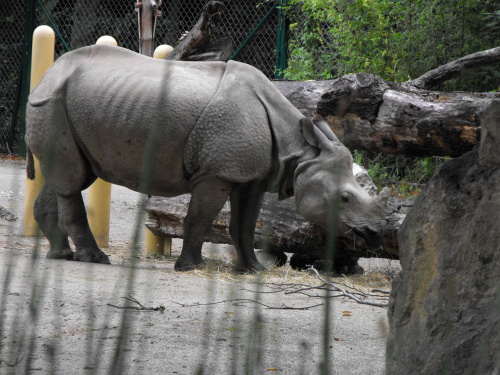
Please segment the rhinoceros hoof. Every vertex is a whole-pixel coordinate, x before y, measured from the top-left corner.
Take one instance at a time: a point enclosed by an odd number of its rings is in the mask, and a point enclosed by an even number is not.
[[[107,264],[111,264],[111,263],[108,256],[103,252],[99,250],[77,250],[73,255],[73,260],[76,261],[94,263]]]
[[[74,255],[72,250],[69,248],[64,248],[60,249],[52,249],[47,253],[46,258],[49,259],[55,259],[72,260]]]
[[[202,260],[197,261],[189,260],[185,260],[180,257],[179,257],[175,263],[174,268],[177,271],[190,271],[199,268],[205,267],[205,262]]]
[[[330,269],[333,275],[354,275],[358,274],[360,275],[364,274],[364,269],[356,263],[348,264],[334,264],[334,262],[327,260],[322,259],[320,260],[316,260],[312,265],[315,269],[322,273],[326,273]]]
[[[238,263],[237,264],[233,266],[233,272],[238,273],[255,273],[260,271],[264,271],[267,269],[263,265],[258,262],[255,262],[250,265],[246,265]]]

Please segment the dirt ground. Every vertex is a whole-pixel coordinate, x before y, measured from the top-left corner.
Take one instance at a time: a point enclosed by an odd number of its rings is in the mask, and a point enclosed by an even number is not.
[[[323,291],[315,289],[308,296],[302,293],[284,293],[298,287],[292,284],[321,285],[315,276],[293,271],[287,266],[255,276],[237,276],[229,272],[230,247],[206,244],[203,254],[217,260],[209,261],[209,269],[180,274],[172,269],[175,259],[145,257],[141,248],[144,241],[144,227],[140,225],[139,252],[132,252],[135,228],[137,220],[140,195],[122,187],[113,186],[110,237],[110,249],[103,249],[110,257],[112,265],[98,265],[44,259],[49,246],[44,238],[27,238],[22,235],[25,173],[23,161],[0,160],[0,238],[0,276],[1,284],[0,317],[0,373],[115,374],[194,374],[201,366],[204,374],[242,374],[246,373],[317,374],[326,350],[331,374],[385,374],[386,309],[359,304],[345,297],[331,298],[331,310],[326,320]],[[369,274],[355,279],[335,278],[335,282],[352,283],[366,287],[381,283],[372,277],[377,270],[397,269],[399,264],[385,260],[363,260],[363,265]],[[128,302],[123,298],[132,294],[147,310],[120,309]],[[324,345],[324,320],[331,326],[328,344]],[[179,253],[182,241],[174,241],[174,255]]]

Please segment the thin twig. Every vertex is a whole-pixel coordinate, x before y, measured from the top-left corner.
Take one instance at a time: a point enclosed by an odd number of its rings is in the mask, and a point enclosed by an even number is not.
[[[233,303],[233,306],[245,306],[245,303],[254,303],[262,306],[268,309],[275,310],[307,310],[324,304],[318,304],[309,306],[301,307],[290,307],[285,305],[279,306],[270,306],[261,302],[251,299],[229,299],[231,300],[226,300],[214,302],[206,303],[185,304],[173,301],[172,302],[179,305],[183,307],[193,307],[214,305],[229,302]]]
[[[108,303],[107,305],[118,309],[130,309],[140,311],[159,311],[162,313],[164,312],[165,308],[163,304],[157,307],[148,307],[141,304],[137,299],[132,296],[128,296],[124,297],[120,297],[122,298],[137,304],[141,307],[131,306],[119,306]]]
[[[371,292],[377,293],[390,294],[391,294],[391,291],[379,289],[371,289]]]
[[[309,268],[307,271],[310,271],[316,274],[317,278],[322,281],[325,285],[331,286],[335,290],[341,293],[345,296],[357,302],[357,303],[364,304],[372,306],[381,307],[388,307],[388,303],[378,303],[365,300],[361,299],[357,297],[352,293],[348,292],[338,285],[334,284],[335,283],[328,282],[324,279],[314,267]]]

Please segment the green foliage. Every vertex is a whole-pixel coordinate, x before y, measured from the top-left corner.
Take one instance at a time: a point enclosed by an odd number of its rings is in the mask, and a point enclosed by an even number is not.
[[[493,0],[460,0],[452,2],[441,0],[290,0],[288,14],[292,21],[290,27],[290,57],[286,78],[299,80],[329,78],[360,72],[372,73],[391,81],[404,81],[418,76],[445,63],[474,52],[496,47],[500,30],[500,2]],[[439,89],[479,91],[489,91],[498,88],[500,74],[497,66],[465,75],[448,83]]]
[[[422,157],[411,158],[401,155],[389,155],[380,154],[376,155],[355,150],[353,153],[354,162],[364,167],[368,172],[375,184],[380,189],[386,186],[391,188],[393,195],[406,198],[410,198],[419,193],[421,189],[433,175],[437,167],[450,158],[434,157]]]

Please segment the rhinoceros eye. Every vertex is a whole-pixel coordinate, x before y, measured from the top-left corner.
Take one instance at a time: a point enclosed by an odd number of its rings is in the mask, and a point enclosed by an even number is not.
[[[340,198],[341,196],[341,201],[344,203],[349,203],[353,198],[354,197],[352,193],[345,191],[346,192],[342,192]]]

